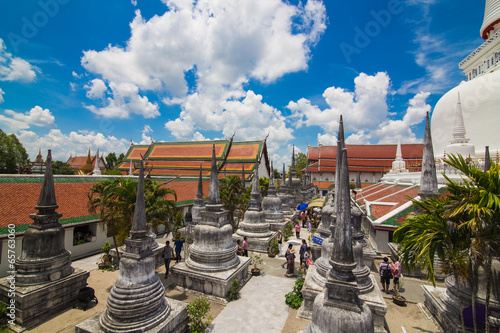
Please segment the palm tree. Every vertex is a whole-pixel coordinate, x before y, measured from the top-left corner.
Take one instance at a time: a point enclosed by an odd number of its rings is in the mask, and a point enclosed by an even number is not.
[[[238,210],[243,214],[246,210],[245,208],[248,204],[249,199],[249,195],[244,195],[247,193],[247,189],[243,185],[241,180],[239,176],[234,175],[226,177],[219,179],[220,200],[224,207],[228,212],[228,219],[232,226],[234,231],[238,228],[239,221],[235,221],[234,214]]]
[[[88,206],[90,212],[94,214],[99,213],[102,227],[107,229],[108,233],[112,236],[118,256],[119,256],[118,247],[124,244],[125,239],[128,237],[132,224],[134,213],[137,191],[137,182],[124,177],[111,180],[105,180],[94,185],[88,193],[89,201]],[[176,193],[171,189],[167,188],[151,179],[146,179],[144,189],[146,208],[146,220],[149,226],[151,226],[154,232],[158,232],[158,226],[163,223],[169,231],[170,218],[177,209],[175,204],[176,198]],[[172,195],[174,200],[167,199],[167,195]]]

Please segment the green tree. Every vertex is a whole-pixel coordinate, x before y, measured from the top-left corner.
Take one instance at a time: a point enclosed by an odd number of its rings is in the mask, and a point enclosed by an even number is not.
[[[270,183],[270,179],[265,177],[260,177],[259,180],[259,186],[261,197],[262,198],[263,198],[267,195]]]
[[[228,219],[232,226],[233,230],[237,230],[239,223],[240,222],[235,220],[235,212],[240,211],[242,215],[246,209],[248,205],[249,197],[249,190],[244,187],[241,180],[239,176],[234,175],[226,177],[219,179],[220,200],[224,207],[228,212]]]
[[[108,168],[108,170],[116,168],[122,161],[124,158],[124,154],[122,153],[117,157],[115,153],[116,152],[110,152],[105,158]]]
[[[108,169],[106,170],[101,174],[106,175],[122,175],[122,172],[118,171],[120,170],[112,169]]]
[[[302,169],[306,168],[307,160],[307,156],[305,153],[300,152],[296,154],[295,155],[295,170],[297,174],[297,177],[301,179],[302,175]]]
[[[281,175],[280,171],[277,170],[279,169],[274,169],[273,171],[274,175],[274,179],[276,180],[280,180],[281,179]]]
[[[0,173],[7,174],[26,173],[30,172],[30,168],[31,164],[29,160],[29,157],[25,149],[14,134],[6,135],[0,128]]]
[[[135,206],[137,191],[137,181],[122,177],[111,180],[104,180],[95,184],[88,193],[89,202],[88,203],[89,211],[94,214],[99,213],[102,227],[107,229],[108,233],[112,236],[118,254],[118,246],[121,246],[129,235],[132,224]],[[149,179],[144,179],[144,190],[146,209],[146,221],[156,234],[160,224],[165,225],[166,230],[170,231],[170,217],[175,214],[176,208],[175,203],[177,197],[174,190],[167,188],[153,180]],[[172,195],[174,200],[168,199],[167,195]]]
[[[66,163],[61,161],[53,161],[52,164],[52,168],[53,174],[66,175],[74,175],[74,169]]]
[[[394,241],[400,244],[399,250],[402,264],[409,270],[413,269],[416,265],[420,265],[427,270],[427,278],[434,283],[434,259],[436,254],[445,264],[445,273],[452,273],[458,283],[462,282],[466,279],[472,289],[472,305],[474,310],[478,287],[478,268],[482,265],[486,276],[486,313],[489,318],[489,302],[491,293],[492,269],[492,261],[494,256],[498,256],[500,247],[500,189],[499,168],[493,162],[490,171],[484,172],[476,168],[461,156],[450,155],[445,162],[462,173],[463,184],[458,183],[446,177],[448,182],[446,188],[450,193],[446,198],[428,199],[415,204],[421,208],[421,214],[409,218],[394,232]],[[475,323],[475,311],[473,313]]]

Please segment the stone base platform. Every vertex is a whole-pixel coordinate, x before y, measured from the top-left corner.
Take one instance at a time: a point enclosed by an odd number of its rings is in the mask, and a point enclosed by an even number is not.
[[[153,247],[152,250],[154,254],[155,260],[155,268],[164,265],[164,261],[163,257],[162,257],[165,246],[164,244],[157,244],[157,246]],[[119,260],[117,255],[116,254],[116,249],[114,248],[110,250],[110,252],[111,260],[113,264],[119,265]],[[125,246],[119,247],[120,255],[125,252]]]
[[[387,306],[373,275],[369,275],[375,288],[369,293],[361,295],[358,297],[367,304],[371,311],[374,325],[374,333],[386,333],[385,324],[385,316],[387,312]],[[297,317],[311,320],[314,301],[317,295],[324,292],[324,288],[317,284],[312,277],[315,269],[315,265],[311,265],[308,270],[302,291],[304,300],[298,311]]]
[[[231,287],[232,280],[236,279],[240,281],[240,285],[242,286],[249,280],[249,266],[251,263],[251,259],[247,257],[239,257],[240,262],[238,266],[229,270],[218,272],[204,272],[194,271],[183,262],[178,263],[169,269],[173,279],[173,284],[179,287],[226,299],[228,298],[228,293]]]
[[[153,329],[148,331],[150,333],[181,333],[188,332],[187,304],[183,302],[168,298],[167,301],[170,305],[171,311],[166,321]],[[102,333],[106,332],[100,328],[99,319],[103,311],[101,311],[79,324],[75,326],[75,333]]]
[[[259,238],[248,236],[247,237],[247,242],[249,246],[249,251],[256,252],[267,253],[268,251],[268,245],[270,241],[277,237],[277,232],[272,232],[270,237]],[[240,235],[236,233],[232,235],[232,240],[236,243],[238,239],[241,240],[241,244],[243,241],[243,235]]]
[[[270,222],[268,221],[270,225],[270,230],[274,232],[276,232],[280,230],[282,231],[291,221],[289,220],[285,221],[285,220],[281,222]]]
[[[75,304],[78,292],[83,288],[87,286],[87,280],[89,276],[89,272],[77,269],[67,277],[51,282],[28,286],[21,286],[15,285],[15,292],[16,324],[9,328],[16,332],[21,332],[27,329],[40,324],[46,321],[53,316],[63,311],[71,308]],[[0,300],[10,305],[10,284],[6,277],[0,280]]]

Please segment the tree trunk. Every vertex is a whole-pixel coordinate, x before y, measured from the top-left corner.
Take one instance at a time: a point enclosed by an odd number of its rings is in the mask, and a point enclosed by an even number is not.
[[[454,275],[455,281],[456,286],[457,284],[457,291],[459,307],[461,323],[462,327],[462,332],[465,333],[466,333],[465,323],[463,314],[463,310],[462,295],[460,288],[460,284],[458,276],[458,273],[455,271],[453,275]]]
[[[491,276],[492,260],[489,249],[488,251],[487,249],[487,256],[484,268],[485,268],[486,280],[486,286],[485,307],[485,314],[486,316],[485,321],[486,319],[485,326],[485,333],[489,333],[490,329],[489,318],[489,308],[491,289]]]
[[[116,238],[117,237],[113,235],[113,240],[115,247],[116,252],[118,261],[120,260],[120,256],[117,244]]]

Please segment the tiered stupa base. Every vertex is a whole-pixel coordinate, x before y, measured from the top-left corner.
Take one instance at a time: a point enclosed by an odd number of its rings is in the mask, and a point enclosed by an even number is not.
[[[223,299],[227,299],[229,290],[230,290],[233,279],[237,279],[242,287],[249,279],[248,269],[251,262],[250,258],[244,257],[239,257],[239,263],[237,267],[227,270],[216,272],[211,272],[195,271],[187,266],[185,262],[178,263],[171,267],[170,272],[173,278],[173,284],[179,287],[203,293],[203,294],[215,296]]]
[[[160,322],[154,327],[146,331],[150,333],[183,333],[188,332],[188,321],[186,303],[169,298],[165,298],[170,306],[170,314],[164,321]],[[75,333],[100,333],[109,332],[102,329],[100,325],[100,318],[104,311],[102,311],[89,318],[75,327]],[[131,328],[125,332],[134,332]],[[145,332],[141,330],[140,332]]]
[[[87,279],[90,273],[76,268],[73,273],[56,281],[48,282],[27,286],[23,286],[15,285],[16,315],[16,322],[19,326],[15,325],[11,327],[12,330],[21,332],[28,328],[35,326],[44,322],[56,314],[72,307],[76,301],[78,292],[87,285]],[[10,284],[7,276],[0,280],[0,300],[9,304],[10,298],[8,295],[10,291]]]
[[[325,288],[317,278],[319,274],[316,271],[316,265],[312,265],[308,269],[305,281],[303,286],[302,293],[304,299],[301,306],[298,311],[297,317],[311,320],[312,318],[313,305],[317,296],[325,292]],[[373,275],[370,275],[374,289],[368,293],[359,295],[359,298],[367,305],[371,312],[374,326],[374,333],[386,333],[385,326],[385,316],[387,312],[387,307],[382,294]],[[313,277],[316,273],[316,279]]]
[[[271,232],[270,236],[262,237],[255,237],[255,234],[247,234],[241,230],[237,230],[239,231],[232,236],[235,243],[239,240],[243,243],[244,236],[247,236],[248,250],[253,252],[268,253],[268,245],[271,241],[277,237],[277,232]]]
[[[291,221],[289,218],[288,220],[278,221],[280,222],[275,222],[269,221],[270,229],[273,232],[282,231]]]
[[[348,308],[344,308],[339,306],[328,306],[324,304],[325,300],[325,293],[321,292],[316,298],[314,302],[314,314],[311,322],[304,328],[304,333],[344,333],[359,332],[370,333],[374,331],[371,325],[372,320],[370,310],[366,304],[362,303],[360,304],[361,310],[360,312],[354,311]]]

